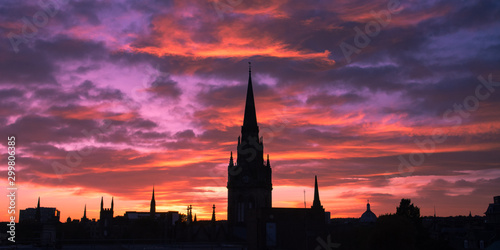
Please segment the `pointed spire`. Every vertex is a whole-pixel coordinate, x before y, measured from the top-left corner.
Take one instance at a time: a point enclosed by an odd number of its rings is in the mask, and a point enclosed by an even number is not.
[[[153,187],[152,196],[150,204],[150,210],[151,216],[155,216],[154,215],[156,212],[156,207],[155,198],[154,185]]]
[[[214,203],[212,209],[213,207],[213,211],[211,221],[214,222],[215,222],[215,208],[216,208]]]
[[[85,203],[84,212],[83,219],[87,219],[86,212],[86,205]]]
[[[258,135],[258,127],[257,122],[255,105],[253,91],[251,75],[251,64],[249,61],[249,74],[247,92],[245,108],[244,119],[242,128],[242,134],[247,134],[243,132],[257,133]]]
[[[188,224],[190,221],[191,223],[193,219],[192,212],[192,205],[188,205],[187,212],[187,220]]]
[[[232,167],[234,166],[233,155],[232,150],[231,152],[229,166]]]
[[[321,209],[323,208],[320,201],[319,195],[319,191],[317,179],[317,177],[315,174],[315,184],[314,195],[313,206],[311,208]]]
[[[103,197],[101,197],[101,211],[103,211]]]
[[[38,201],[36,210],[35,219],[36,222],[40,222],[41,220],[41,212],[40,201],[40,197],[38,197]]]
[[[269,154],[267,154],[267,167],[270,167]]]
[[[194,222],[197,222],[197,216],[195,212],[194,218]]]
[[[111,211],[113,211],[114,203],[114,197],[112,197],[111,206]]]

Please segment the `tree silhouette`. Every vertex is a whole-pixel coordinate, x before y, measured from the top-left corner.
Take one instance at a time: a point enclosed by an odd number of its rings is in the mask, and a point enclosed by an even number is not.
[[[416,223],[420,220],[420,208],[411,203],[411,199],[406,199],[402,198],[399,207],[397,207],[396,215],[399,215],[407,218]]]

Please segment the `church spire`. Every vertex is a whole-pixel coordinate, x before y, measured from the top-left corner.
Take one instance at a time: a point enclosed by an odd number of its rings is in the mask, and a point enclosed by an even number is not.
[[[114,197],[112,197],[111,206],[111,211],[113,211],[114,203]]]
[[[36,210],[35,219],[37,222],[41,222],[41,212],[40,201],[40,197],[38,197],[38,201]]]
[[[155,200],[154,185],[153,187],[152,196],[150,206],[150,210],[151,216],[155,216],[154,215],[156,212],[155,204]]]
[[[213,209],[211,221],[214,222],[215,222],[216,218],[215,220],[215,208],[216,208],[214,203],[212,209],[213,207]]]
[[[231,152],[229,166],[232,167],[234,166],[233,155],[232,150]]]
[[[317,180],[317,176],[315,174],[315,184],[314,195],[313,206],[311,208],[315,209],[319,209],[323,208],[320,201],[319,194],[318,184]]]
[[[82,222],[84,222],[88,221],[88,219],[86,215],[86,205],[85,203],[84,209],[84,213],[82,218],[81,219]]]
[[[247,92],[245,108],[244,119],[242,129],[242,134],[252,133],[253,135],[254,133],[258,134],[258,127],[257,122],[255,105],[253,91],[251,75],[251,64],[249,61],[249,74]]]
[[[100,210],[103,211],[103,197],[101,197],[101,206]]]

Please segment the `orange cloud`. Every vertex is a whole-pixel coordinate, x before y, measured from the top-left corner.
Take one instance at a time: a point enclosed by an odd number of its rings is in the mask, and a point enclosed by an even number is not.
[[[199,30],[190,26],[188,27],[172,17],[162,16],[153,20],[154,27],[152,32],[157,36],[150,38],[154,40],[155,45],[138,46],[137,44],[125,46],[125,49],[136,52],[152,54],[158,56],[179,56],[195,58],[240,58],[256,56],[263,56],[301,60],[317,59],[334,64],[333,60],[329,59],[330,51],[317,52],[299,48],[275,37],[270,32],[265,32],[257,27],[240,21],[228,23],[224,23],[210,31]],[[198,37],[200,32],[209,32],[205,35],[211,39],[198,40]]]

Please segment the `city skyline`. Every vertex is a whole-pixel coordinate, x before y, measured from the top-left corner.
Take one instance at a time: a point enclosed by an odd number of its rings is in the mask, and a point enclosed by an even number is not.
[[[17,209],[33,208],[39,196],[43,207],[56,207],[61,213],[61,220],[82,218],[84,206],[88,218],[99,218],[100,198],[107,204],[114,198],[115,215],[122,215],[127,211],[149,211],[152,187],[155,191],[156,212],[177,211],[184,214],[189,204],[199,220],[211,219],[213,203],[217,208],[217,220],[225,219],[227,206],[227,167],[243,122],[248,72],[248,61],[252,61],[252,77],[257,119],[265,145],[264,156],[270,155],[273,178],[273,207],[304,208],[313,205],[314,175],[318,176],[322,205],[332,218],[361,216],[366,210],[366,201],[370,199],[371,209],[376,215],[393,213],[402,198],[408,198],[419,207],[423,216],[437,216],[483,215],[492,197],[499,195],[500,173],[500,72],[498,68],[500,41],[499,4],[493,1],[428,1],[423,5],[397,1],[356,2],[340,1],[335,4],[319,1],[315,5],[294,1],[229,1],[188,3],[181,1],[143,4],[127,2],[70,2],[54,0],[47,4],[4,2],[0,6],[7,13],[0,18],[3,41],[0,45],[0,113],[1,135],[16,135]],[[5,157],[7,150],[5,137],[0,147]],[[0,221],[9,220],[6,211]],[[1,199],[2,206],[7,207],[7,199]],[[0,183],[7,187],[6,177]]]

